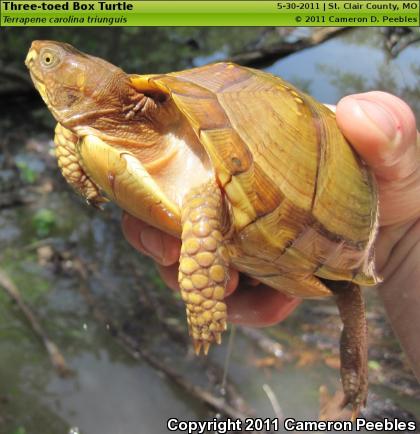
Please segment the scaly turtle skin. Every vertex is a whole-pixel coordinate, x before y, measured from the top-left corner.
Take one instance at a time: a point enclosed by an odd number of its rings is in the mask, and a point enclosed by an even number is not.
[[[341,342],[342,378],[346,398],[344,404],[351,401],[355,415],[367,397],[367,355],[365,314],[359,285],[372,285],[378,281],[374,271],[373,245],[377,224],[377,201],[375,185],[368,170],[354,153],[338,129],[333,112],[279,78],[263,72],[229,63],[217,63],[199,68],[161,75],[129,75],[105,61],[82,53],[67,44],[47,41],[34,41],[25,61],[35,85],[57,121],[55,139],[58,163],[67,181],[92,204],[98,206],[108,198],[133,215],[182,239],[179,275],[181,294],[186,304],[189,329],[197,354],[202,347],[206,354],[211,342],[220,342],[222,332],[226,327],[226,306],[223,300],[230,265],[272,287],[297,297],[316,298],[335,295],[344,326]]]

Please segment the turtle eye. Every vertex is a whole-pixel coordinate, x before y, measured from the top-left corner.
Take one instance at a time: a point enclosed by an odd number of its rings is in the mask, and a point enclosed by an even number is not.
[[[43,50],[40,54],[40,58],[41,62],[44,67],[49,68],[54,67],[59,61],[59,57],[57,53],[49,49],[45,49],[47,50]]]

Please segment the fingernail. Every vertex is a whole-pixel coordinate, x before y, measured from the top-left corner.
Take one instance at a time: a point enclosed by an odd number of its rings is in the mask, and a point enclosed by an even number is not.
[[[396,120],[392,113],[388,109],[387,107],[378,103],[358,98],[356,102],[359,106],[368,119],[388,138],[390,144],[394,144],[397,133]]]
[[[163,259],[163,242],[161,232],[154,228],[146,228],[141,232],[140,236],[140,240],[143,246],[147,253],[160,263],[162,263]]]

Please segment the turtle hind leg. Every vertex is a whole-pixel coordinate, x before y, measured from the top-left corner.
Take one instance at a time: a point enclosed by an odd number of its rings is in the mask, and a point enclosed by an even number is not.
[[[351,282],[333,282],[331,281],[327,284],[336,296],[336,301],[343,324],[343,328],[340,341],[341,374],[344,396],[342,407],[350,403],[353,409],[352,416],[353,421],[358,415],[362,406],[365,406],[366,402],[368,387],[368,359],[367,336],[367,327],[364,303],[361,290],[359,286]]]
[[[194,188],[184,197],[182,211],[182,244],[178,279],[182,297],[186,305],[187,317],[189,332],[192,337],[196,354],[200,354],[201,347],[206,355],[212,342],[221,343],[221,333],[226,330],[227,310],[223,301],[228,275],[229,262],[227,250],[223,244],[223,231],[224,210],[222,196],[219,188],[213,180],[209,182]]]

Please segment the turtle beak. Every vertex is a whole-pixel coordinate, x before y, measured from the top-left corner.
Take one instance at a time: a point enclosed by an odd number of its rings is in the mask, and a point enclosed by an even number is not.
[[[25,61],[25,65],[30,69],[33,63],[34,63],[38,56],[38,54],[34,48],[30,49],[26,57]]]

